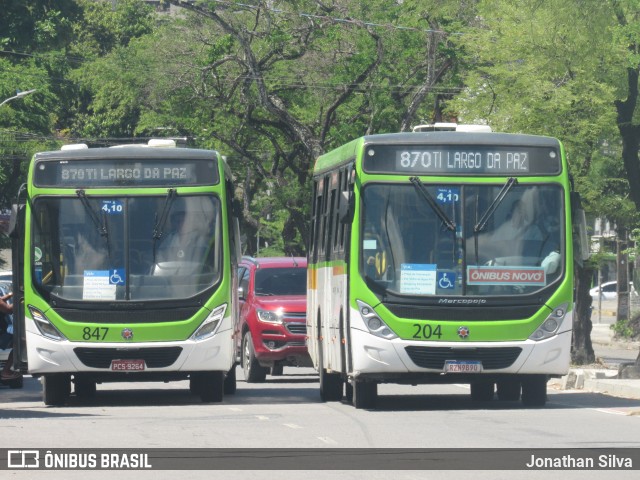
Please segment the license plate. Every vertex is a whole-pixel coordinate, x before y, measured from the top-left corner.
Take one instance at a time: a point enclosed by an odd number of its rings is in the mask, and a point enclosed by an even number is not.
[[[117,360],[112,360],[111,365],[111,371],[140,371],[145,370],[145,361],[141,359],[119,359]]]
[[[446,360],[444,366],[444,373],[478,373],[482,372],[482,363],[479,361],[468,361],[450,360]]]

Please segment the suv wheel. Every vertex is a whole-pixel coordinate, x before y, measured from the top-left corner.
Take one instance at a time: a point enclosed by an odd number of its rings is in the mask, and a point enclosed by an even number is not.
[[[257,383],[264,382],[266,378],[267,369],[261,366],[255,356],[251,333],[247,332],[243,338],[243,365],[245,381],[249,383]]]

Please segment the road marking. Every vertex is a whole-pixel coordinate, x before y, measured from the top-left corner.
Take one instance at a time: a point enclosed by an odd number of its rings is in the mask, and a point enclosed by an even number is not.
[[[595,408],[597,409],[592,409],[594,410],[603,413],[615,415],[619,415],[628,416],[630,412],[626,412],[613,409],[605,409]]]
[[[293,429],[299,429],[304,428],[300,426],[295,424],[289,423],[288,423],[283,424],[283,425]]]
[[[261,415],[256,415],[256,418],[260,420],[269,420],[269,417]]]
[[[237,407],[229,407],[229,408],[231,411],[240,412],[242,411],[242,409]]]

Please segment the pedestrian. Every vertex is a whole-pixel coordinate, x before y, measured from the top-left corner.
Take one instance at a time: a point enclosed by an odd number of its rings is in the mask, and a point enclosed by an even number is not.
[[[1,286],[0,289],[2,296],[0,296],[0,315],[3,319],[0,335],[0,349],[4,350],[10,347],[13,342],[13,305],[8,301],[12,298],[12,293],[5,293]],[[9,354],[3,369],[0,375],[0,380],[7,381],[17,380],[21,378],[22,374],[19,372],[12,370],[13,356],[13,350],[11,350]]]

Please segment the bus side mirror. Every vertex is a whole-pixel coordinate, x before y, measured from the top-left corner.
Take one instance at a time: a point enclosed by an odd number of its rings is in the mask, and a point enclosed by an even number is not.
[[[587,233],[586,216],[581,204],[581,199],[579,193],[575,192],[571,192],[571,199],[572,221],[573,233],[574,257],[579,264],[589,259],[590,255],[590,249],[589,238]]]

